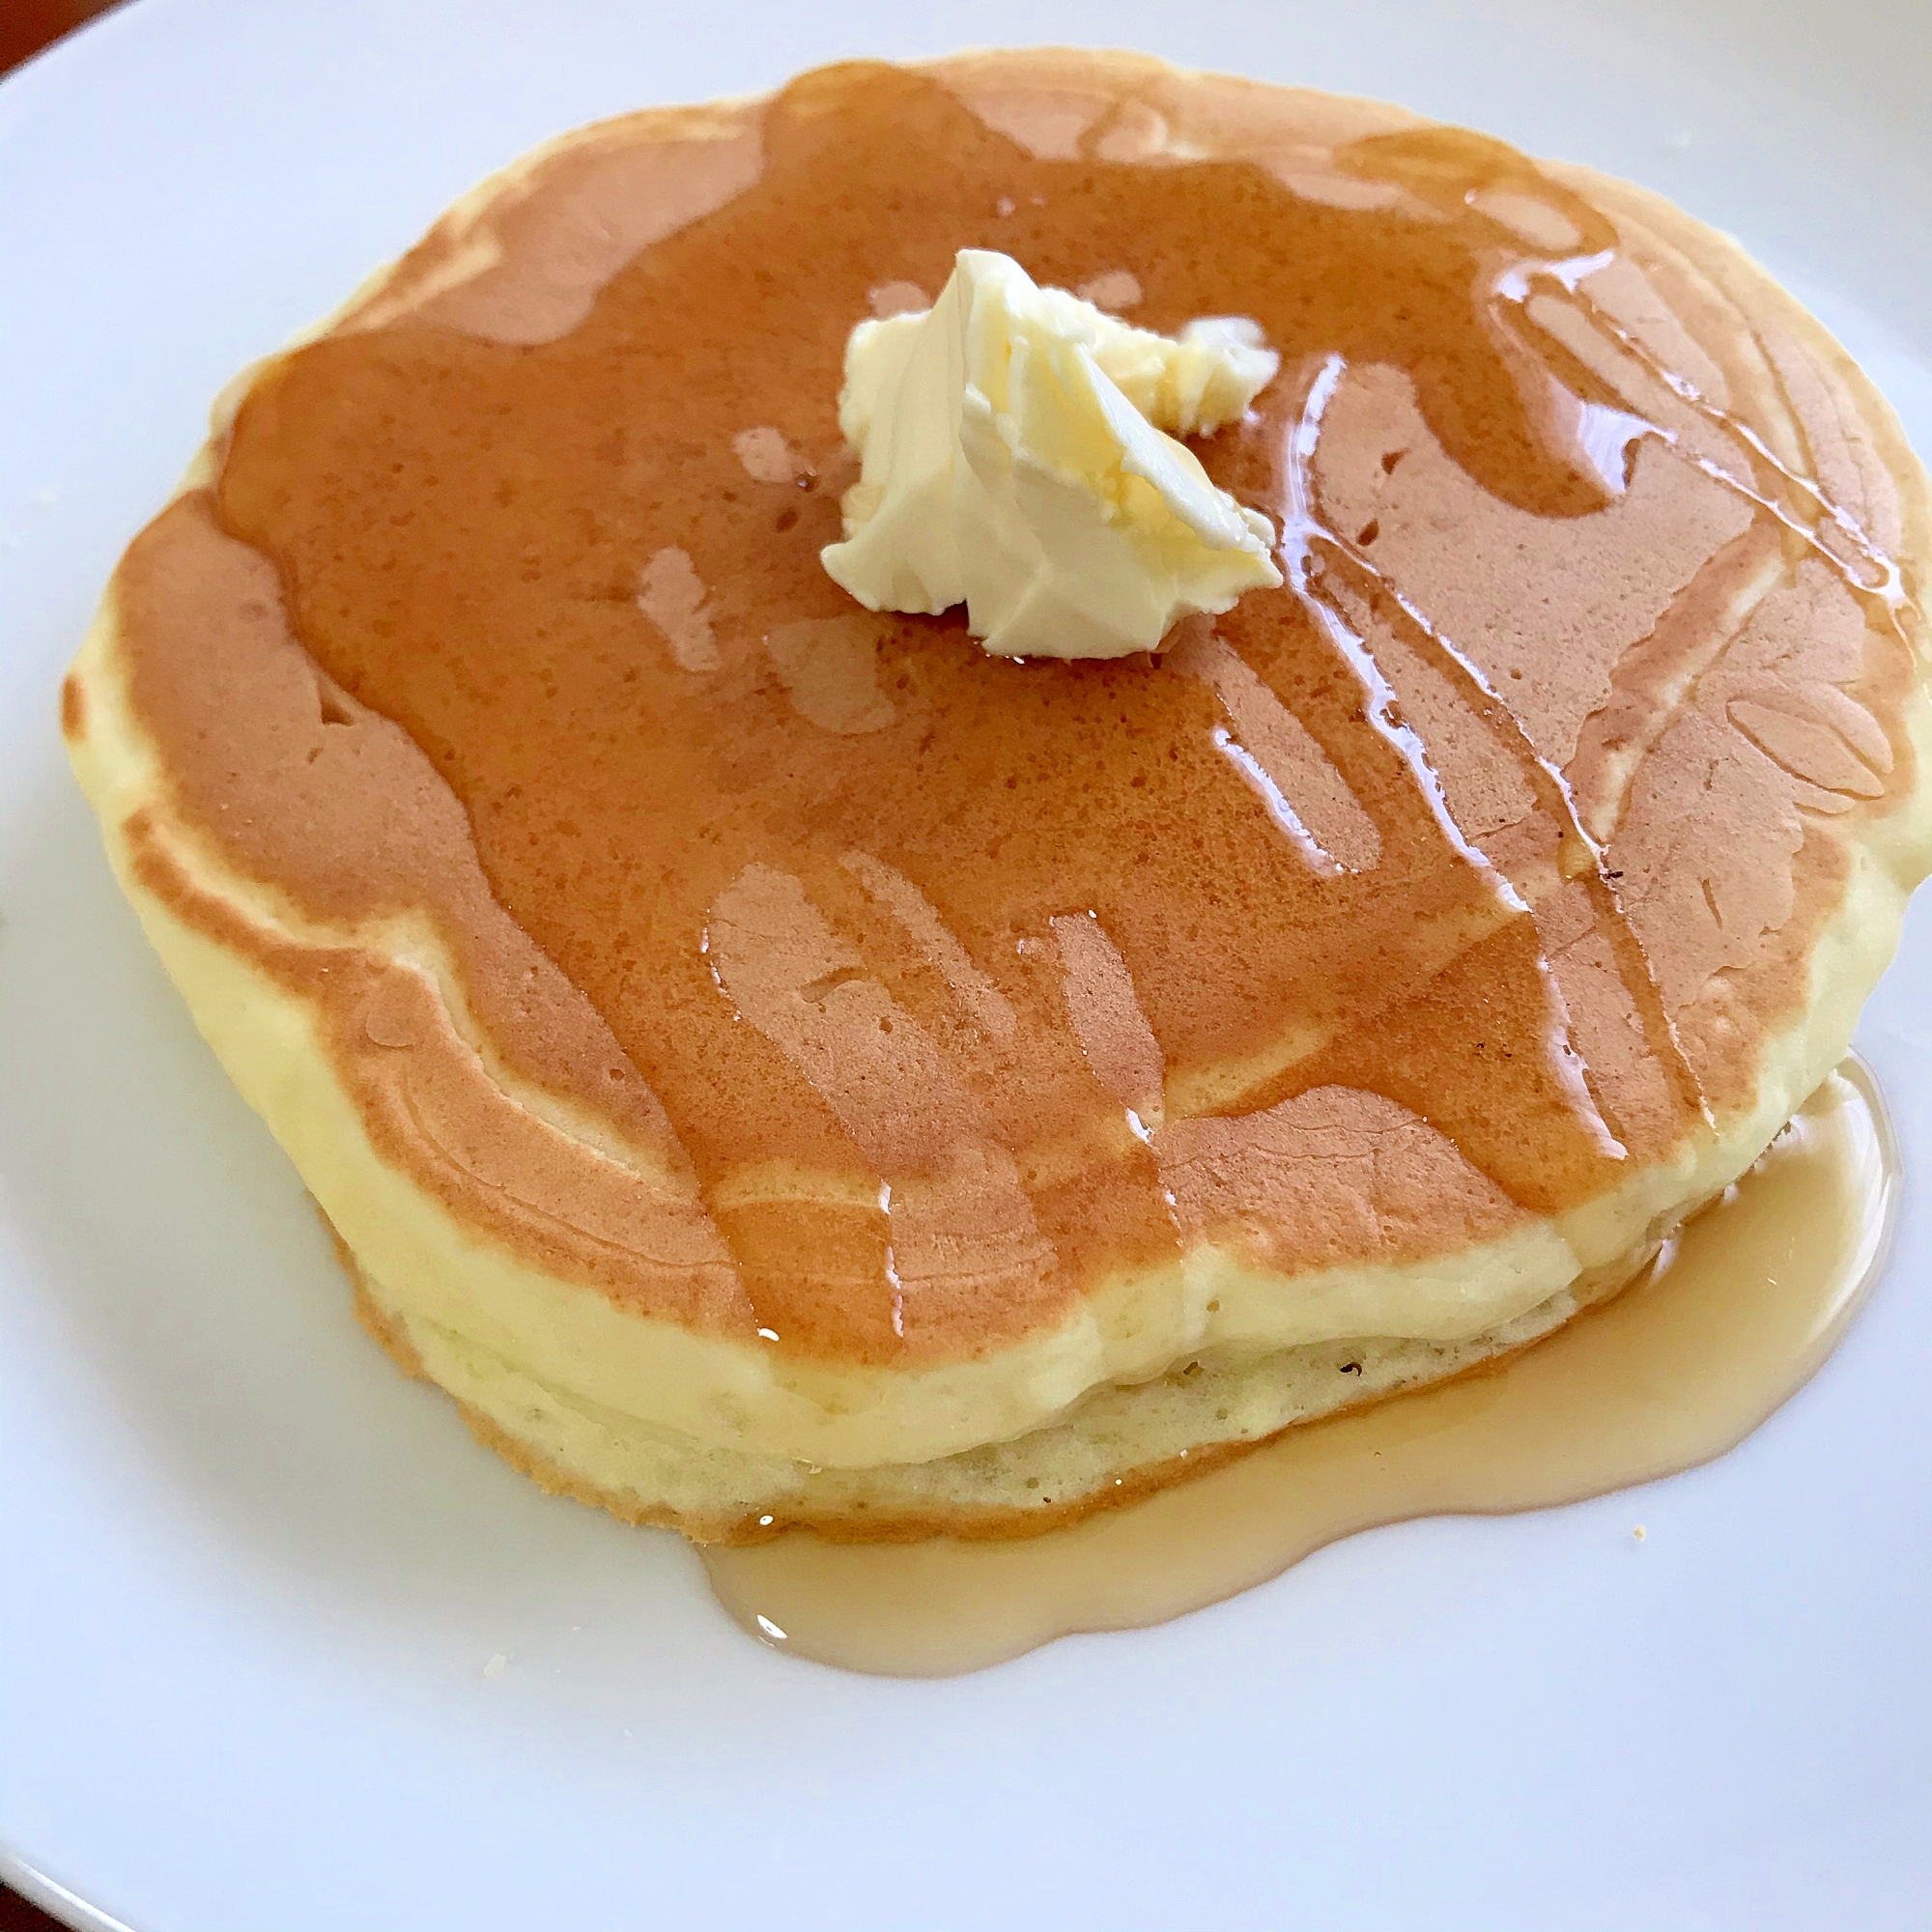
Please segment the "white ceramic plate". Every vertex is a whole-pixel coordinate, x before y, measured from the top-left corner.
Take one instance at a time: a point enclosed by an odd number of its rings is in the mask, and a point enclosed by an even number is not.
[[[921,1684],[846,1677],[757,1649],[716,1610],[684,1546],[536,1493],[365,1342],[297,1179],[214,1068],[115,892],[52,730],[57,678],[120,547],[166,495],[222,382],[338,298],[472,181],[551,131],[631,105],[761,88],[821,58],[1049,38],[1131,44],[1189,61],[1382,96],[1652,184],[1740,237],[1833,324],[1932,449],[1932,30],[1924,0],[1818,10],[1794,0],[1224,0],[1217,6],[990,0],[977,7],[630,0],[141,0],[1,86],[0,95],[0,1869],[78,1922],[166,1932],[664,1926],[822,1928],[1480,1928],[1480,1932],[1885,1931],[1932,1923],[1931,1218],[1914,1186],[1890,1275],[1826,1372],[1736,1455],[1652,1490],[1532,1518],[1408,1524],[1331,1548],[1265,1589],[1157,1631],[1066,1641],[979,1678]],[[1932,1175],[1932,899],[1860,1034],[1889,1093],[1913,1176]]]

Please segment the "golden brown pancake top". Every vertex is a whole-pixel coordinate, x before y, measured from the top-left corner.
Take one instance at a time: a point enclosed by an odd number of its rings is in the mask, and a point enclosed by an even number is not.
[[[135,704],[167,757],[181,809],[228,861],[325,926],[419,909],[450,948],[486,1065],[545,1089],[673,1175],[690,1201],[623,1206],[623,1172],[544,1187],[469,1101],[395,1101],[471,1214],[637,1304],[819,1352],[885,1360],[970,1352],[1063,1316],[1098,1273],[1159,1264],[1201,1235],[1284,1268],[1421,1256],[1587,1200],[1751,1095],[1762,1040],[1803,1004],[1804,959],[1847,875],[1843,826],[1907,794],[1912,578],[1890,429],[1844,360],[1724,244],[1646,197],[1387,110],[1098,58],[1023,57],[810,73],[765,104],[619,121],[585,133],[441,228],[327,332],[269,364],[242,399],[211,486],[185,495],[135,544],[116,587]],[[962,246],[1004,249],[1040,282],[1139,295],[1130,319],[1166,331],[1203,313],[1253,316],[1283,364],[1246,420],[1194,445],[1215,482],[1276,522],[1287,583],[1116,664],[988,660],[958,619],[864,612],[820,569],[853,469],[835,420],[842,350],[858,318],[939,289]],[[355,1053],[384,1029],[353,1008]]]

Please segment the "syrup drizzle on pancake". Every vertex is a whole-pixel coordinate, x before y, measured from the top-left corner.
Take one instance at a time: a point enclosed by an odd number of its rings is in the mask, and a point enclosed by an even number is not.
[[[1699,1002],[1722,971],[1756,970],[1744,931],[1814,820],[1881,794],[1912,755],[1863,701],[1864,679],[1900,681],[1907,584],[1861,426],[1838,411],[1842,448],[1802,447],[1795,385],[1830,386],[1796,345],[1756,341],[1718,292],[1657,243],[1635,260],[1610,214],[1504,146],[1449,129],[1374,135],[1321,156],[1117,158],[1126,110],[1044,158],[921,74],[859,66],[804,76],[764,110],[762,172],[632,253],[566,329],[478,328],[408,316],[323,335],[263,374],[237,412],[213,493],[224,528],[274,560],[296,632],[332,686],[407,729],[461,801],[497,899],[596,1009],[666,1110],[771,1345],[896,1362],[1060,1319],[1097,1270],[1133,1270],[1208,1235],[1264,1264],[1311,1264],[1264,1151],[1324,1094],[1375,1105],[1521,1211],[1560,1211],[1661,1155],[1750,1090],[1761,1026]],[[858,612],[817,567],[850,471],[834,412],[845,334],[884,288],[936,289],[963,245],[1001,247],[1051,284],[1131,273],[1146,327],[1234,309],[1256,317],[1285,368],[1246,420],[1195,446],[1216,483],[1278,520],[1289,581],[1148,662],[1018,666],[983,658],[954,619]],[[1693,834],[1742,787],[1773,848],[1719,852],[1744,882],[1671,859],[1672,809]],[[1700,691],[1741,678],[1687,805],[1659,762]],[[1589,735],[1617,698],[1632,721]]]

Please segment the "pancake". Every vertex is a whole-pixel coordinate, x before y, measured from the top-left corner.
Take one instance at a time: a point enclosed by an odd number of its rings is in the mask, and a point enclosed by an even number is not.
[[[1092,53],[1028,52],[817,71],[766,99],[636,114],[563,137],[480,187],[330,320],[236,383],[180,493],[127,551],[64,691],[63,727],[120,880],[213,1051],[288,1151],[339,1238],[368,1328],[538,1481],[699,1538],[1025,1534],[1177,1479],[1313,1417],[1503,1358],[1628,1281],[1689,1212],[1731,1184],[1839,1060],[1932,852],[1920,663],[1927,485],[1887,407],[1839,347],[1734,245],[1649,193],[1388,107]],[[989,659],[960,618],[862,611],[820,567],[858,465],[838,431],[840,356],[856,321],[931,301],[960,247],[988,247],[1155,330],[1232,312],[1256,321],[1282,368],[1244,418],[1191,445],[1214,483],[1273,522],[1284,583],[1110,663]]]

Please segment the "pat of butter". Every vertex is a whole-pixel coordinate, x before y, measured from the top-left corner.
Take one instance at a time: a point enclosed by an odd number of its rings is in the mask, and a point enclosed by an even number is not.
[[[1270,523],[1215,486],[1178,435],[1206,434],[1240,414],[1279,367],[1253,324],[1233,318],[1193,322],[1175,340],[1129,327],[1063,290],[1039,288],[1012,259],[994,251],[964,249],[932,309],[859,324],[848,342],[839,412],[841,433],[862,457],[862,478],[843,497],[845,539],[820,553],[826,571],[867,609],[937,613],[964,600],[971,631],[993,655],[1108,658],[1152,649],[1183,614],[1226,612],[1247,589],[1280,585]]]

